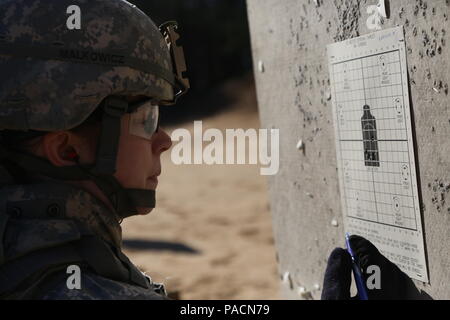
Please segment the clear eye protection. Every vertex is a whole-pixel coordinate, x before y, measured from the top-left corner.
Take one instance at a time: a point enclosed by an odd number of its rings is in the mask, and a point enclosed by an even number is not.
[[[154,133],[158,131],[159,125],[159,106],[154,104],[150,100],[141,104],[140,104],[134,112],[130,113],[129,128],[129,133],[136,136],[149,140],[151,139]]]

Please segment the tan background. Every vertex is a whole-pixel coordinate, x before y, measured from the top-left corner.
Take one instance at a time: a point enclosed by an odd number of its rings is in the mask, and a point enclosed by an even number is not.
[[[162,173],[157,191],[157,209],[148,215],[128,218],[122,224],[124,235],[126,252],[132,261],[149,274],[156,281],[162,281],[166,283],[168,291],[181,299],[275,299],[279,297],[279,288],[271,221],[268,202],[265,177],[259,175],[259,165],[174,165],[170,159],[170,150],[162,156]],[[259,124],[253,78],[229,81],[223,89],[225,95],[231,97],[234,102],[227,111],[203,120],[203,130],[211,127],[224,130],[228,128],[259,128]],[[155,241],[161,241],[172,244],[172,250],[155,250]],[[177,128],[187,128],[193,133],[193,121],[171,128],[165,128],[168,133]],[[175,251],[176,247],[198,252]],[[126,246],[133,239],[135,245]]]

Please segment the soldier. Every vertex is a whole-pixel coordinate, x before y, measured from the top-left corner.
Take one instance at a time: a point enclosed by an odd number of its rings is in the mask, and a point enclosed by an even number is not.
[[[121,220],[129,216],[148,213],[154,208],[157,177],[161,173],[160,154],[171,147],[170,137],[158,127],[160,105],[170,105],[190,87],[184,75],[185,68],[183,52],[177,44],[176,24],[171,22],[158,27],[137,7],[123,0],[0,0],[0,240],[0,297],[6,299],[166,299],[164,288],[137,269],[121,251]],[[70,27],[68,7],[78,8],[79,22],[77,28]],[[80,286],[70,287],[68,269],[80,271]]]

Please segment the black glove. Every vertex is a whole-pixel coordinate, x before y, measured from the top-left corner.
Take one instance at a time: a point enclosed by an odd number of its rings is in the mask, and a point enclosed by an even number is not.
[[[351,275],[352,269],[352,262],[351,257],[347,251],[341,248],[335,248],[330,255],[325,273],[322,293],[321,298],[323,300],[349,300],[350,298]]]
[[[372,275],[367,273],[367,268],[372,265],[377,265],[380,269],[380,288],[367,289],[369,300],[412,299],[417,298],[421,298],[420,294],[411,279],[394,264],[381,254],[375,246],[369,241],[359,236],[354,235],[349,238],[351,246],[362,273],[364,283],[367,283],[367,279]],[[322,295],[322,300],[340,300],[357,299],[357,297],[350,298],[350,292],[352,265],[352,261],[350,256],[346,250],[339,248],[335,248],[332,252],[328,260],[327,268],[325,274]]]

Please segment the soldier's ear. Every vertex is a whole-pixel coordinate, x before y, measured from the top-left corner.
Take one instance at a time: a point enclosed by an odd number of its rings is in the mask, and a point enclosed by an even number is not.
[[[65,131],[59,131],[55,132],[51,132],[47,134],[43,137],[42,144],[42,150],[46,158],[55,166],[70,166],[76,164],[78,160],[78,150],[76,150],[76,144],[74,144],[74,136],[71,132]]]

